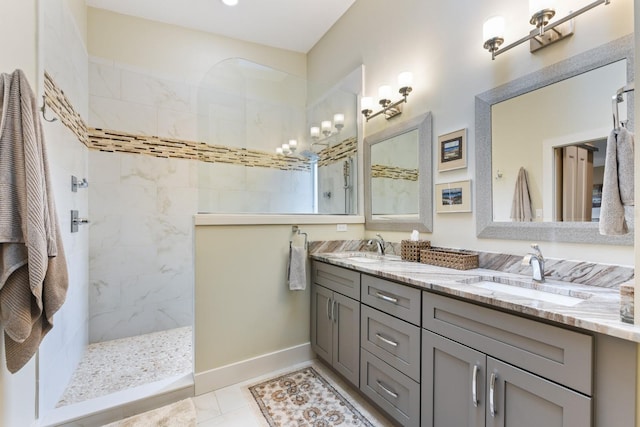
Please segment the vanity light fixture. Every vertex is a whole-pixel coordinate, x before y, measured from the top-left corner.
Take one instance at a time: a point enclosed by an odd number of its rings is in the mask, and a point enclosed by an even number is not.
[[[297,147],[297,140],[293,139],[291,139],[286,143],[282,144],[281,147],[277,147],[276,150],[276,154],[279,155],[291,155],[296,151]]]
[[[483,32],[484,48],[490,52],[493,60],[498,55],[525,42],[530,41],[530,51],[534,52],[549,45],[572,35],[574,30],[573,19],[578,16],[602,4],[606,5],[610,4],[610,0],[596,0],[576,11],[570,13],[564,17],[550,22],[556,13],[553,0],[530,0],[529,5],[530,15],[530,24],[536,26],[529,34],[514,42],[501,48],[500,47],[504,42],[504,18],[500,16],[494,16],[486,20],[483,26]]]
[[[407,98],[412,89],[413,74],[409,72],[403,72],[398,75],[399,93],[403,96],[399,101],[391,102],[392,92],[391,86],[385,85],[379,86],[378,95],[379,99],[378,103],[383,107],[376,112],[373,112],[373,99],[370,97],[363,97],[361,100],[361,111],[367,121],[374,117],[383,114],[386,119],[388,120],[402,113],[402,104],[407,102]]]
[[[329,120],[322,120],[320,126],[312,126],[310,129],[310,134],[312,141],[311,146],[320,145],[328,147],[330,138],[340,133],[344,126],[345,115],[341,113],[336,113],[333,117],[333,122]],[[321,133],[324,136],[321,140]]]

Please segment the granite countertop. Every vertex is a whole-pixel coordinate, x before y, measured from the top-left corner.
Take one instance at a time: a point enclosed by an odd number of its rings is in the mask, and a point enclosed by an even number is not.
[[[378,259],[373,254],[367,258],[349,257],[355,249],[349,248],[345,251],[322,251],[328,247],[321,245],[310,252],[310,258],[365,273],[404,283],[411,286],[457,297],[472,302],[476,302],[549,321],[640,343],[640,327],[621,321],[620,308],[620,282],[615,283],[614,278],[618,280],[629,275],[628,271],[610,267],[600,269],[586,279],[589,284],[579,283],[575,279],[562,281],[552,278],[539,285],[533,282],[530,274],[528,275],[486,268],[481,261],[481,268],[466,270],[458,270],[402,260],[397,257],[386,257]],[[530,288],[537,288],[546,292],[536,294],[542,299],[527,294]],[[488,283],[487,288],[481,286],[484,282],[498,282],[498,286]],[[633,272],[631,268],[631,278],[627,278],[626,285],[633,279]],[[509,286],[510,282],[517,283],[521,286]]]

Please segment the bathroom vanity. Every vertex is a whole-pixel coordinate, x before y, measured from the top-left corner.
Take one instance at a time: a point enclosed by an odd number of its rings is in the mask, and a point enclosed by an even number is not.
[[[340,252],[312,254],[311,343],[315,352],[400,425],[437,427],[456,426],[517,426],[610,427],[635,426],[636,343],[640,341],[640,330],[619,320],[619,289],[550,281],[540,288],[521,288],[513,284],[530,282],[530,277],[481,268],[461,271],[368,254]]]

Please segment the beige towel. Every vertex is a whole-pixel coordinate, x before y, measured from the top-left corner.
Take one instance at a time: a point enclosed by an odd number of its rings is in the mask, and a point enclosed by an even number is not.
[[[525,169],[522,166],[519,170],[515,186],[510,216],[513,221],[522,222],[528,222],[533,220],[531,201],[528,182],[528,177]]]
[[[624,128],[619,129],[612,131],[607,141],[601,207],[599,223],[599,230],[601,235],[622,235],[628,233],[628,227],[624,211],[628,211],[628,219],[632,219],[632,211],[634,204],[634,135]]]
[[[23,367],[35,353],[42,339],[51,328],[53,315],[64,302],[68,285],[67,268],[58,226],[53,197],[50,187],[46,152],[36,99],[22,71],[18,70],[10,75],[4,73],[0,77],[0,97],[2,101],[2,110],[0,126],[0,222],[0,321],[5,333],[5,348],[7,367],[12,374]]]

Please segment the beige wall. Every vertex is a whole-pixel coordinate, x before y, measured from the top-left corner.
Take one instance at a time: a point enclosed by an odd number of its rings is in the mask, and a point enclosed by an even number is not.
[[[229,58],[241,57],[301,77],[306,75],[305,55],[298,53],[237,40],[171,25],[154,22],[93,8],[88,8],[88,30],[89,54],[131,66],[154,70],[160,75],[181,76],[190,82],[198,82],[216,63]]]
[[[635,47],[640,46],[640,0],[634,0],[635,30]],[[636,394],[636,426],[640,427],[640,378],[636,378],[637,389]],[[635,95],[635,113],[636,133],[640,126],[640,106],[639,97],[636,90]],[[640,175],[635,173],[635,199],[640,201]],[[640,73],[640,56],[636,51],[635,60],[635,72],[636,80]],[[638,170],[640,166],[640,150],[635,150],[635,169]],[[640,306],[640,293],[636,285],[635,300],[635,305]],[[636,247],[640,247],[640,233],[636,233],[634,236]],[[636,208],[634,212],[636,225],[640,219],[640,210]],[[636,252],[635,257],[635,265],[640,267],[640,252]],[[637,370],[640,374],[640,345],[638,345],[638,366]],[[640,325],[640,315],[635,317],[635,321],[636,325]]]
[[[301,291],[289,291],[286,285],[286,262],[292,230],[291,225],[248,225],[230,226],[197,226],[195,233],[195,282],[195,370],[196,374],[237,362],[310,342],[310,290]],[[300,225],[301,230],[308,233],[310,240],[359,239],[363,232],[363,226],[349,224],[347,232],[336,233],[336,225]]]
[[[357,1],[308,54],[308,79],[312,81],[322,76],[336,80],[357,63],[364,63],[366,95],[375,97],[378,85],[388,82],[393,85],[398,73],[406,69],[414,72],[414,89],[400,121],[427,111],[433,112],[434,140],[440,135],[462,128],[468,128],[469,157],[467,169],[439,173],[434,170],[434,183],[471,179],[474,186],[475,164],[475,123],[474,96],[498,85],[630,33],[633,29],[633,0],[621,0],[596,8],[577,18],[575,35],[533,55],[526,45],[519,46],[493,60],[482,46],[482,24],[487,17],[499,13],[505,15],[507,21],[506,40],[514,41],[529,31],[527,2],[500,0],[455,2],[426,2],[422,0],[405,0],[391,4],[384,0]],[[476,238],[475,212],[455,214],[434,214],[434,233],[423,235],[436,245],[525,254],[530,242],[480,239]],[[634,262],[632,247],[622,247],[562,244],[555,242],[540,242],[545,256],[563,258],[571,253],[571,258],[630,265]],[[376,118],[365,124],[365,137],[389,125],[382,118]],[[571,0],[562,3],[568,8],[576,9],[585,1]],[[408,233],[385,233],[384,237],[393,240],[406,237]],[[435,143],[432,154],[436,156]]]

